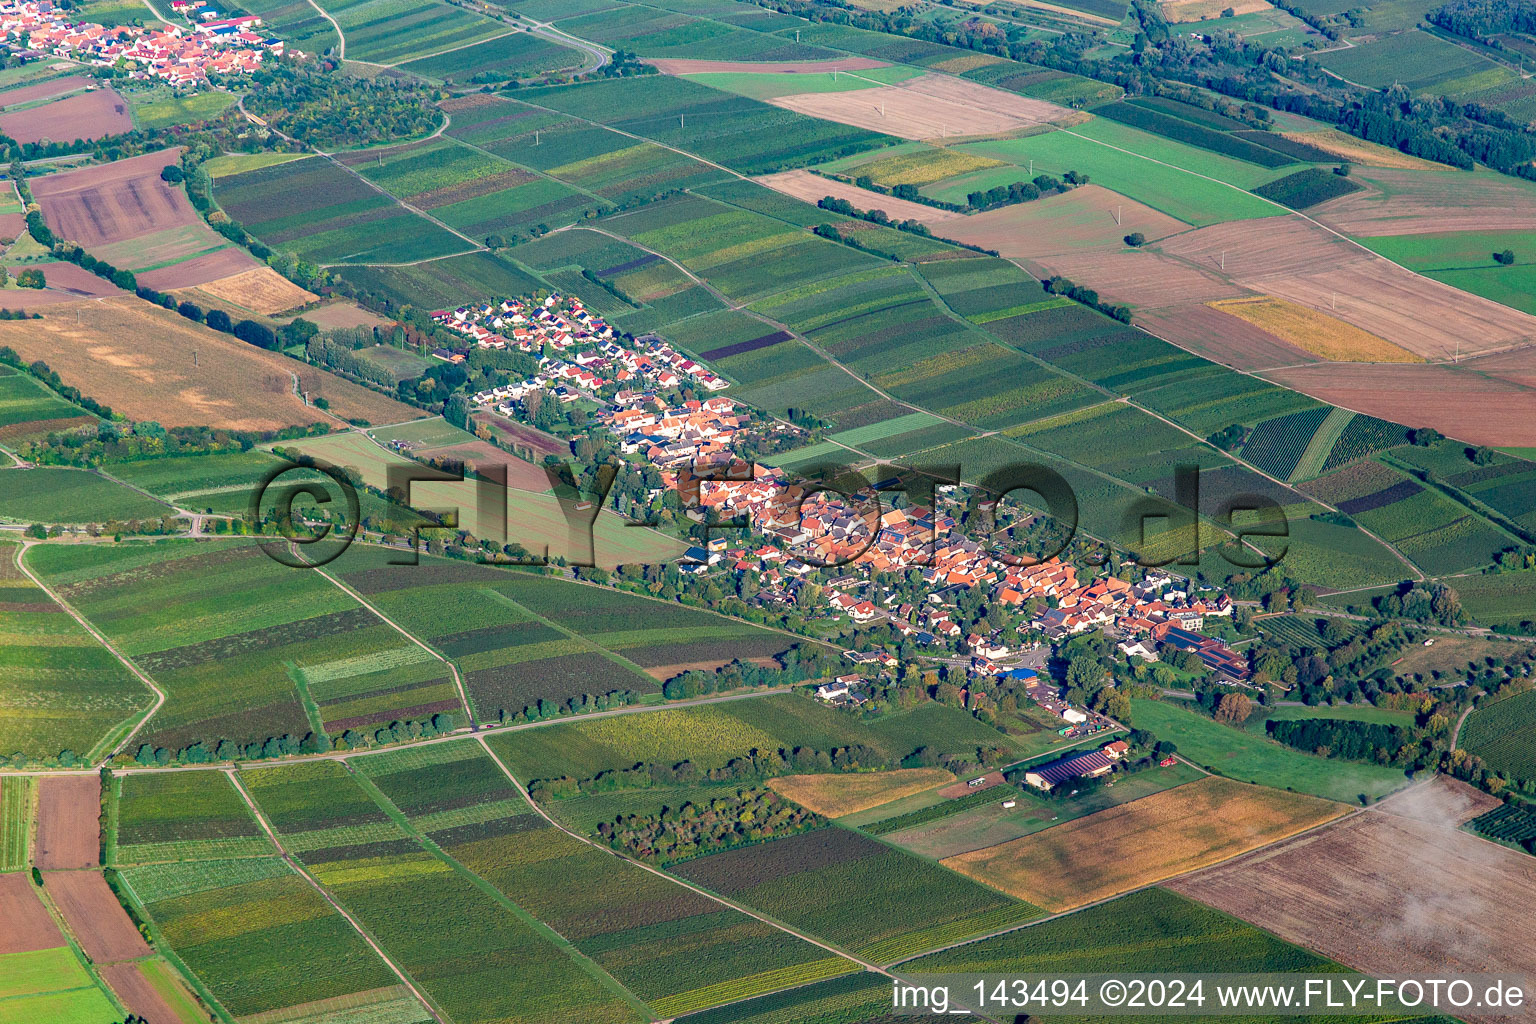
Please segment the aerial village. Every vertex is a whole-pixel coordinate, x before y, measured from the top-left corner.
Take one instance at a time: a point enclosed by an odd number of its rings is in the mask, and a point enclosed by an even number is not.
[[[685,496],[700,521],[713,510],[721,521],[743,517],[750,525],[751,543],[720,535],[687,551],[678,566],[685,575],[732,574],[749,578],[760,606],[800,607],[808,598],[817,602],[816,615],[860,627],[887,624],[901,637],[973,677],[1011,675],[1041,707],[1062,720],[1064,735],[1088,734],[1110,725],[1101,715],[1068,705],[1037,671],[1052,643],[1098,628],[1127,656],[1156,662],[1163,648],[1189,652],[1222,681],[1243,686],[1250,675],[1246,659],[1222,640],[1200,632],[1207,621],[1233,616],[1232,598],[1153,568],[1134,584],[1110,575],[1079,580],[1077,568],[1055,557],[1025,565],[995,558],[988,546],[966,537],[952,514],[921,506],[889,507],[876,519],[825,493],[810,493],[781,469],[739,459],[737,445],[761,423],[727,396],[677,397],[682,386],[692,393],[723,391],[730,382],[652,334],[629,340],[572,297],[552,295],[541,301],[510,299],[433,312],[434,321],[465,338],[465,347],[512,349],[539,357],[537,374],[473,395],[473,404],[515,419],[525,417],[525,400],[536,392],[563,403],[583,400],[596,405],[594,420],[612,434],[622,455],[659,470],[664,487]],[[895,671],[896,655],[878,649],[845,651],[856,671],[823,686],[817,694],[830,703],[855,705],[863,701],[865,677]],[[1003,607],[1028,612],[1016,627],[980,633],[963,625],[955,603],[959,593],[980,587]],[[875,574],[918,572],[924,597],[916,602],[874,582]],[[440,347],[437,358],[462,362],[465,353]]]
[[[282,54],[283,42],[259,33],[260,17],[247,14],[226,18],[207,8],[206,0],[173,0],[170,7],[188,19],[187,28],[175,25],[146,28],[104,25],[69,20],[68,13],[48,0],[0,0],[0,28],[11,50],[23,58],[39,59],[52,55],[107,68],[127,61],[131,78],[160,80],[178,89],[206,82],[211,75],[241,75],[256,71],[267,53]]]

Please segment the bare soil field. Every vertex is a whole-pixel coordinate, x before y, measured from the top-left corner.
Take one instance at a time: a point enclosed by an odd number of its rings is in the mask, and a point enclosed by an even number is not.
[[[788,799],[814,812],[834,818],[868,809],[924,791],[954,780],[954,774],[939,768],[912,768],[870,773],[849,774],[845,773],[799,775],[775,777],[768,782],[769,787]]]
[[[1375,169],[1351,179],[1367,185],[1379,183],[1380,187],[1343,196],[1311,208],[1307,213],[1328,226],[1352,235],[1371,236],[1464,231],[1527,230],[1536,228],[1536,191],[1517,181],[1490,174],[1482,177],[1470,188],[1464,172],[1448,171],[1436,175],[1397,169]],[[1304,140],[1316,144],[1309,136]]]
[[[1223,11],[1229,8],[1237,15],[1273,10],[1272,5],[1265,0],[1175,0],[1164,0],[1160,4],[1160,9],[1167,21],[1174,23],[1196,22],[1206,18],[1215,18],[1220,16]]]
[[[156,1024],[162,1021],[172,1024],[182,1018],[167,1002],[148,980],[137,963],[118,963],[114,964],[97,965],[97,971],[128,1011]]]
[[[485,412],[474,414],[472,418],[477,423],[487,423],[500,435],[513,443],[530,449],[540,455],[552,454],[564,457],[570,455],[571,449],[568,443],[530,427],[525,426],[494,413]]]
[[[82,299],[126,295],[123,291],[101,278],[71,263],[62,262],[31,264],[27,267],[43,270],[48,287],[41,289],[10,288],[0,289],[0,307],[30,311],[64,302],[76,302]]]
[[[967,216],[944,224],[943,236],[997,251],[1004,257],[1044,257],[1061,253],[1094,251],[1125,252],[1124,236],[1137,231],[1154,240],[1189,229],[1188,225],[1101,186],[1090,184],[1047,198]],[[943,213],[926,207],[932,213]]]
[[[171,426],[202,424],[229,429],[264,430],[328,420],[321,411],[305,406],[294,392],[295,374],[313,397],[325,396],[337,416],[390,424],[419,417],[419,411],[322,370],[255,347],[186,320],[171,312],[127,296],[117,299],[61,304],[45,311],[43,320],[0,322],[0,344],[8,345],[29,360],[44,359],[70,384],[130,418],[152,420]]]
[[[1297,833],[1345,813],[1345,806],[1317,798],[1263,788],[1213,776],[1077,819],[1013,841],[944,859],[941,863],[979,881],[1054,912],[1069,909],[1212,864]]]
[[[20,213],[6,213],[0,215],[0,240],[7,240],[13,241],[26,231],[25,215]]]
[[[956,782],[940,791],[940,795],[949,799],[959,798],[971,793],[985,790],[1001,784],[1005,781],[1001,771],[991,771],[982,776],[983,782],[975,786],[968,785],[969,779]]]
[[[1455,974],[1490,973],[1536,977],[1536,859],[1457,830],[1458,823],[1480,801],[1456,792],[1462,784],[1440,779],[1407,790],[1377,806],[1316,831],[1168,884],[1172,889],[1374,976],[1443,977]],[[1470,1009],[1457,1014],[1468,1022],[1507,1020]]]
[[[262,314],[271,315],[315,301],[318,297],[283,277],[269,267],[256,268],[201,284],[201,290],[215,297]]]
[[[1247,295],[1243,289],[1194,264],[1171,258],[1147,249],[1123,250],[1117,252],[1097,253],[1066,253],[1055,255],[1044,261],[1026,261],[1025,266],[1044,280],[1054,274],[1062,274],[1077,283],[1093,288],[1109,301],[1129,303],[1141,310],[1200,305],[1213,300]]]
[[[163,291],[204,285],[253,270],[266,270],[243,250],[233,246],[202,254],[152,270],[136,271],[136,278],[139,282]],[[191,239],[179,245],[166,258],[175,259],[191,247],[214,243],[218,237],[201,225],[196,225],[198,235],[206,234],[206,238]],[[107,253],[98,253],[99,258],[114,262]],[[153,265],[140,256],[140,265]]]
[[[70,75],[12,89],[0,92],[0,109],[47,99],[82,90],[98,84],[96,80],[78,75]]]
[[[100,780],[94,776],[80,777],[44,777],[39,780],[38,792],[35,864],[43,870],[70,870],[97,866],[99,852]]]
[[[0,955],[53,948],[65,944],[62,936],[37,894],[28,872],[0,873],[0,921],[5,922],[5,927],[0,928]]]
[[[1423,358],[1375,335],[1321,312],[1267,295],[1251,298],[1220,300],[1210,304],[1216,309],[1272,333],[1290,344],[1330,361],[1414,363],[1424,362]]]
[[[1260,327],[1208,305],[1191,304],[1183,306],[1139,311],[1135,320],[1149,332],[1214,361],[1245,370],[1316,362],[1318,357],[1290,344]]]
[[[886,62],[864,57],[846,57],[833,60],[765,63],[741,61],[724,61],[678,58],[648,58],[644,62],[654,66],[664,74],[679,75],[715,72],[794,73],[800,72],[825,73],[834,69],[851,71],[874,69],[889,66]]]
[[[1468,369],[1526,387],[1536,388],[1536,346],[1526,346],[1465,361],[1461,364]]]
[[[55,173],[31,180],[30,187],[49,225],[57,235],[87,247],[129,239],[170,227],[199,224],[201,220],[181,191],[160,180],[161,169],[178,160],[178,150],[167,149],[108,164]]]
[[[0,113],[0,130],[22,144],[46,141],[69,142],[79,139],[92,140],[129,131],[133,127],[126,100],[109,87],[94,90],[23,110]]]
[[[328,304],[302,313],[302,318],[315,324],[323,330],[364,326],[370,327],[383,326],[392,322],[353,303],[342,301]]]
[[[896,85],[852,91],[794,94],[774,98],[768,102],[812,116],[909,139],[951,138],[1002,134],[1045,123],[1078,124],[1087,116],[1055,104],[1029,98],[964,80],[944,76],[924,75]]]
[[[100,963],[133,959],[150,955],[151,951],[101,874],[95,871],[53,871],[44,873],[45,889],[85,952],[94,961]]]
[[[1504,348],[1536,338],[1536,318],[1414,274],[1295,216],[1214,225],[1166,239],[1156,247],[1166,257],[1224,277],[1239,286],[1325,312],[1426,358],[1445,358]]]
[[[1430,426],[1451,437],[1474,444],[1536,446],[1536,391],[1499,379],[1487,377],[1460,366],[1417,364],[1391,365],[1345,365],[1325,363],[1263,372],[1262,376],[1277,383],[1350,410],[1416,426]]]
[[[806,170],[792,170],[768,175],[754,179],[759,183],[782,193],[813,204],[828,196],[845,200],[860,210],[881,209],[890,217],[899,220],[913,219],[934,228],[943,223],[946,233],[955,222],[969,220],[965,214],[943,210],[876,192],[822,177]]]

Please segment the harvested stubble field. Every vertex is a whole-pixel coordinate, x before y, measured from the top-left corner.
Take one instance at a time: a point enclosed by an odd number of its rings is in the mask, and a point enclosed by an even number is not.
[[[79,139],[90,140],[123,133],[132,129],[133,125],[126,101],[112,88],[94,90],[26,109],[0,113],[0,131],[23,144],[46,141],[67,142]]]
[[[1027,261],[1025,265],[1042,280],[1058,273],[1075,282],[1094,289],[1106,300],[1128,303],[1140,310],[1170,307],[1185,308],[1219,299],[1237,297],[1245,294],[1242,289],[1202,268],[1170,258],[1146,249],[1099,253],[1064,253],[1051,256],[1046,262]]]
[[[1195,22],[1220,16],[1229,9],[1236,15],[1267,11],[1274,9],[1266,0],[1237,0],[1233,3],[1227,3],[1223,0],[1162,0],[1159,6],[1165,18],[1171,23]]]
[[[791,197],[814,204],[828,195],[848,201],[860,210],[882,209],[892,219],[914,219],[933,227],[941,224],[946,226],[966,219],[964,214],[942,210],[868,190],[819,176],[807,170],[793,170],[768,175],[754,179],[759,183]]]
[[[1436,358],[1501,349],[1536,338],[1536,318],[1431,280],[1415,275],[1296,216],[1211,226],[1165,240],[1157,246],[1164,255],[1258,292],[1304,305],[1350,323],[1422,356]]]
[[[1308,211],[1316,219],[1347,234],[1362,236],[1418,234],[1460,231],[1530,230],[1536,227],[1536,186],[1485,170],[1470,176],[1465,172],[1446,169],[1432,172],[1383,168],[1357,174],[1354,179],[1374,188],[1333,199]]]
[[[1085,119],[1082,114],[1057,105],[948,76],[925,75],[900,84],[846,92],[806,93],[777,97],[769,102],[806,115],[911,139],[996,135],[1047,123],[1072,124]]]
[[[1404,170],[1439,170],[1454,174],[1464,181],[1463,172],[1449,170],[1443,165],[1402,153],[1395,149],[1362,140],[1334,128],[1301,132],[1281,132],[1281,137],[1300,144],[1320,149],[1332,155],[1364,167]]]
[[[797,804],[828,817],[837,817],[862,811],[954,781],[953,774],[941,768],[913,768],[866,774],[784,775],[769,781],[769,787]]]
[[[1536,898],[1529,855],[1495,845],[1458,829],[1459,824],[1489,806],[1486,797],[1453,780],[1441,777],[1310,834],[1168,884],[1175,890],[1358,969],[1377,976],[1438,976],[1479,973],[1531,976],[1536,973]],[[1470,1023],[1504,1019],[1473,1010],[1457,1015]]]
[[[1330,361],[1416,363],[1423,362],[1423,358],[1380,337],[1318,311],[1281,299],[1261,296],[1256,298],[1221,300],[1211,303],[1213,308],[1254,325],[1290,344]]]
[[[1342,804],[1212,777],[1125,804],[1010,842],[945,859],[946,866],[1053,911],[1062,911],[1218,862],[1258,846],[1289,836],[1344,813]]]
[[[292,361],[193,323],[171,312],[125,296],[120,299],[74,303],[54,307],[42,320],[0,322],[0,343],[11,347],[28,360],[44,359],[71,385],[133,419],[154,420],[168,426],[201,424],[226,429],[264,430],[328,420],[324,412],[305,406],[295,391],[295,375],[312,398],[326,396],[335,415],[387,424],[418,417],[419,411],[317,368]]]
[[[1474,444],[1536,447],[1536,391],[1458,366],[1426,364],[1341,366],[1332,363],[1267,371],[1265,377],[1281,385],[1345,408],[1393,421],[1410,419],[1415,426],[1431,426],[1451,437]]]
[[[317,296],[287,280],[268,267],[258,267],[201,284],[200,290],[215,298],[262,314],[273,315],[316,300]]]
[[[50,871],[44,873],[44,884],[49,896],[89,957],[97,963],[134,959],[150,955],[151,951],[102,875],[96,871]]]

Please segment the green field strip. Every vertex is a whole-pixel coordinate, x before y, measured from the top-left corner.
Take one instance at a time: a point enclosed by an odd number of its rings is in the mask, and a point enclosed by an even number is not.
[[[310,691],[303,669],[295,663],[289,662],[284,665],[287,674],[294,684],[296,693],[304,710],[312,731],[318,736],[325,735],[323,721],[319,708]]]
[[[1356,414],[1347,409],[1333,407],[1307,444],[1287,480],[1292,481],[1308,480],[1321,474],[1323,466],[1336,443]]]
[[[6,776],[0,783],[0,872],[23,870],[29,863],[32,818],[35,806],[35,787],[32,779],[24,776]]]
[[[547,941],[559,948],[579,967],[607,990],[625,1002],[641,1015],[650,1016],[650,1008],[560,934],[507,897],[491,883],[452,857],[414,826],[404,812],[390,800],[364,772],[352,772],[352,778],[391,820],[424,850],[442,862],[519,919]]]
[[[560,632],[569,638],[577,640],[590,648],[592,652],[597,653],[612,661],[649,680],[652,679],[642,667],[616,652],[603,647],[571,630],[560,623],[534,612],[507,595],[495,590],[487,590],[488,595],[526,616]]]

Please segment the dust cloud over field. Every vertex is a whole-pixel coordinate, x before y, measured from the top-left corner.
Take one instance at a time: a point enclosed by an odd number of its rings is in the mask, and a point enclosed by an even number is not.
[[[1325,828],[1173,882],[1168,887],[1376,976],[1444,977],[1449,974],[1492,973],[1536,978],[1536,859],[1458,830],[1458,825],[1494,802],[1454,779],[1437,777]],[[1501,1020],[1474,1010],[1457,1014],[1468,1022]]]

